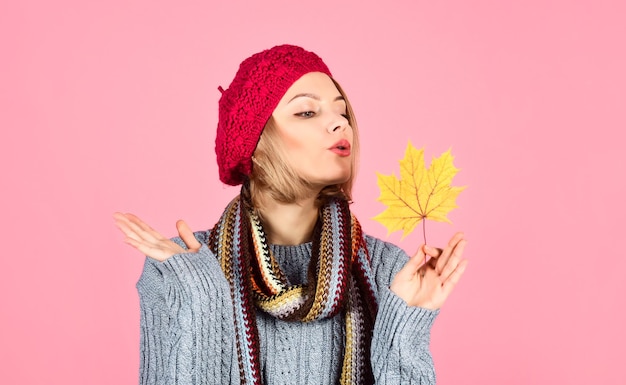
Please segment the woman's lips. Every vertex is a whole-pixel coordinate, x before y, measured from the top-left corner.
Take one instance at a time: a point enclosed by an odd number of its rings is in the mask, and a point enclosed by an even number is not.
[[[344,139],[339,141],[329,148],[329,150],[335,153],[340,156],[345,157],[350,156],[351,152],[351,146],[349,142]]]

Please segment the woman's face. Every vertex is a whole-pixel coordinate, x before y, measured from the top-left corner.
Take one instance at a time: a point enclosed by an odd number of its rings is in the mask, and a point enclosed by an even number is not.
[[[299,175],[317,188],[343,183],[349,179],[351,175],[353,132],[347,118],[346,104],[343,97],[327,74],[312,72],[303,76],[292,85],[282,98],[272,115],[276,129],[284,144],[285,153],[291,166]]]

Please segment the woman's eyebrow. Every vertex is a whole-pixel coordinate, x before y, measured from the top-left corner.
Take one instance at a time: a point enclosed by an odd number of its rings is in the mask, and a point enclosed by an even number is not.
[[[300,97],[304,97],[311,98],[315,100],[321,100],[319,96],[315,94],[309,93],[302,93],[296,95],[291,99],[290,99],[288,103],[289,103],[295,99],[299,98]],[[340,95],[336,97],[335,97],[334,101],[341,101],[345,100],[344,96]]]

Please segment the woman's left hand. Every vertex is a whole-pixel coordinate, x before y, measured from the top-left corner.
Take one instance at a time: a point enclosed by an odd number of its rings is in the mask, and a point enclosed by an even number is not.
[[[466,268],[469,260],[461,258],[466,244],[463,233],[456,233],[443,250],[423,245],[418,251],[395,276],[390,287],[391,291],[401,298],[410,306],[417,306],[433,310],[441,307],[460,279]],[[430,259],[426,260],[428,255]]]

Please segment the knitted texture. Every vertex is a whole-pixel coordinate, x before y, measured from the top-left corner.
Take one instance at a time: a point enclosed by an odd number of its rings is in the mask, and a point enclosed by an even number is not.
[[[280,45],[253,55],[242,62],[230,86],[225,90],[219,89],[223,92],[219,102],[219,119],[217,128],[215,149],[216,153],[220,179],[224,184],[235,185],[241,184],[252,171],[251,157],[256,147],[263,129],[280,100],[292,84],[308,72],[322,72],[332,77],[328,68],[316,54],[292,45]]]
[[[233,312],[233,302],[229,286],[216,256],[206,245],[212,231],[199,231],[194,235],[202,245],[198,252],[177,254],[162,263],[148,257],[137,286],[141,305],[141,338],[139,384],[144,385],[185,384],[194,385],[241,385]],[[368,253],[371,258],[371,269],[366,273],[373,277],[377,285],[378,309],[371,345],[371,363],[376,385],[435,384],[435,373],[428,345],[431,326],[437,313],[427,309],[411,307],[389,290],[389,284],[397,272],[408,260],[406,253],[398,247],[370,236],[364,235]],[[345,357],[346,329],[346,318],[342,312],[334,317],[313,322],[295,322],[283,321],[257,309],[256,320],[259,333],[262,380],[265,385],[335,385],[339,383]],[[270,249],[288,280],[294,284],[306,283],[312,248],[311,242],[294,246],[270,245]],[[184,248],[186,244],[179,238],[174,238],[175,242]]]
[[[309,264],[307,284],[292,285],[283,273],[269,248],[259,219],[239,197],[232,201],[213,230],[207,246],[218,255],[225,276],[230,285],[234,303],[234,315],[236,337],[242,383],[249,384],[261,384],[261,372],[259,356],[259,339],[255,314],[257,308],[280,320],[308,322],[331,318],[344,310],[346,340],[340,384],[372,384],[373,380],[370,361],[370,345],[376,310],[375,284],[371,276],[364,273],[371,270],[370,260],[358,221],[350,212],[347,201],[339,199],[332,200],[321,209],[320,219],[314,231],[311,260]]]

